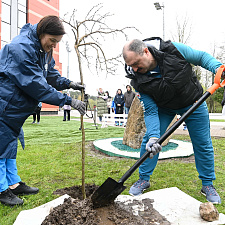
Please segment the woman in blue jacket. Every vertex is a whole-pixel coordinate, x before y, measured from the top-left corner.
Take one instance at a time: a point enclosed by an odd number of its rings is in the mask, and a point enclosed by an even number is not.
[[[57,16],[46,16],[40,20],[38,24],[33,25],[27,24],[22,28],[20,34],[13,39],[12,42],[4,46],[0,52],[0,144],[0,202],[11,206],[23,204],[23,200],[17,197],[17,195],[25,195],[38,193],[38,188],[30,187],[23,182],[17,173],[16,159],[17,151],[17,141],[19,137],[23,144],[22,126],[26,119],[33,113],[39,102],[60,106],[67,104],[78,110],[83,115],[85,111],[85,104],[81,101],[73,99],[65,94],[58,91],[70,88],[77,90],[81,90],[85,87],[79,83],[72,82],[68,79],[61,77],[60,73],[54,68],[55,62],[52,56],[54,49],[65,33],[63,25]]]

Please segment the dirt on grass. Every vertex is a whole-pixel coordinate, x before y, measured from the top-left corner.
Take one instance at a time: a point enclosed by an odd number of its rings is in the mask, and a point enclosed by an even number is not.
[[[104,207],[98,208],[94,208],[91,200],[91,196],[98,187],[94,184],[92,185],[86,185],[85,189],[87,198],[83,200],[81,186],[74,186],[56,190],[53,194],[62,196],[61,195],[67,194],[71,197],[64,200],[64,203],[52,209],[49,215],[45,219],[42,223],[42,225],[108,225],[169,225],[170,223],[167,219],[154,209],[152,204],[154,200],[150,199],[143,199],[142,202],[136,200],[126,205],[120,202],[116,202],[110,205]],[[99,157],[105,157],[113,159],[115,157],[110,157],[99,151],[95,149],[92,143],[88,145],[89,154]],[[177,160],[182,161],[186,163],[194,163],[194,156],[185,158],[167,159],[162,161],[168,161]],[[139,208],[138,215],[134,215],[132,212],[134,207]]]
[[[91,199],[91,194],[99,187],[95,185],[87,185],[85,186],[87,198],[82,201],[82,191],[81,186],[74,186],[56,190],[53,194],[60,195],[68,194],[70,197],[64,200],[64,203],[52,209],[49,215],[45,219],[42,223],[42,225],[104,225],[145,225],[149,224],[154,225],[168,225],[171,223],[157,211],[152,207],[153,200],[149,199],[143,199],[141,203],[137,200],[125,205],[125,204],[118,202],[99,208],[94,208]],[[133,206],[141,208],[140,209],[137,216],[132,213],[133,209]]]

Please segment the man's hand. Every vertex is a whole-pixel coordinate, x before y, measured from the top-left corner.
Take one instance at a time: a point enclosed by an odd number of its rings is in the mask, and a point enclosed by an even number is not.
[[[76,82],[78,83],[74,82],[71,82],[69,85],[69,87],[75,90],[80,90],[81,92],[82,89],[85,90],[85,85],[81,85],[81,82]]]
[[[149,158],[151,158],[151,159],[162,150],[162,146],[159,144],[154,142],[158,141],[157,140],[157,138],[150,138],[146,145],[146,149],[149,153],[150,152]]]
[[[73,99],[72,100],[71,105],[74,109],[78,110],[81,115],[84,115],[85,114],[86,104],[83,102],[79,100]]]

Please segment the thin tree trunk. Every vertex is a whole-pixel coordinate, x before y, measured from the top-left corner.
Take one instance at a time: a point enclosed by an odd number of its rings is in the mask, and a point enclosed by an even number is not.
[[[83,115],[80,116],[81,124],[82,140],[82,191],[83,199],[86,199],[85,182],[85,133],[83,119]],[[75,44],[75,50],[78,58],[79,68],[80,74],[81,84],[83,84],[83,77],[81,63],[80,55],[78,50]],[[81,99],[83,102],[84,98],[84,92],[82,89],[81,95]]]

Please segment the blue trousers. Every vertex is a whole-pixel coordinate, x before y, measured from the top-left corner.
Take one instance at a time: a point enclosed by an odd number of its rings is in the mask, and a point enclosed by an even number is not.
[[[17,172],[16,159],[9,159],[1,158],[0,161],[0,192],[2,192],[9,188],[8,187],[21,181],[21,178],[18,176]]]
[[[130,108],[125,107],[125,114],[128,114],[130,109]]]
[[[208,110],[206,103],[205,102],[187,118],[185,122],[187,126],[189,132],[193,147],[195,158],[196,167],[199,174],[199,177],[202,181],[202,185],[211,185],[213,180],[215,180],[214,161],[214,152],[211,139],[210,132],[210,123],[209,119]],[[161,135],[164,134],[168,126],[176,114],[181,115],[187,111],[191,107],[188,107],[177,110],[159,108],[160,132]],[[159,154],[157,154],[152,159],[148,158],[140,165],[139,170],[139,175],[141,179],[145,180],[149,180],[151,175],[152,175],[157,163]],[[145,148],[148,141],[147,135],[145,135],[142,142],[141,147],[140,156],[147,150]]]

